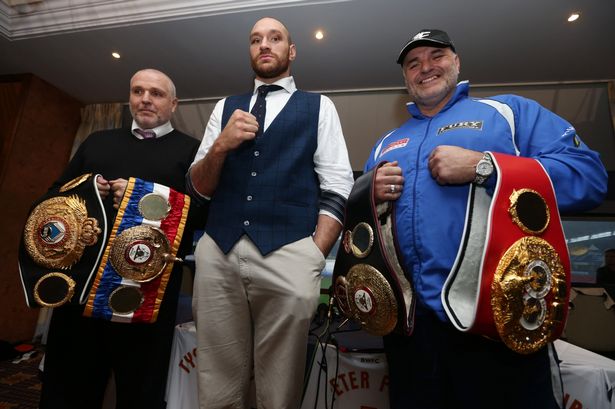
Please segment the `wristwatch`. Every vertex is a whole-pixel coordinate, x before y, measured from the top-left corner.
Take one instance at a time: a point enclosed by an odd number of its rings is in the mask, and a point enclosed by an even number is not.
[[[477,185],[483,185],[493,172],[494,168],[493,162],[491,156],[488,152],[484,152],[482,157],[479,161],[476,166],[476,173],[474,178],[473,183]]]

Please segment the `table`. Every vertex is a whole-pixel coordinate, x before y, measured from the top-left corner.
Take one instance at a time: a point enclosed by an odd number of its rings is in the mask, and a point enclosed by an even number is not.
[[[314,359],[302,409],[312,409],[317,400],[317,409],[354,409],[361,407],[372,409],[388,409],[388,372],[384,352],[351,352],[340,349],[338,366],[337,347],[330,344],[321,344]],[[615,361],[558,339],[554,344],[561,362],[560,366],[564,388],[564,409],[615,409],[615,399],[611,399],[615,388]],[[167,409],[198,409],[197,392],[196,331],[193,321],[176,326],[171,357],[167,388]]]

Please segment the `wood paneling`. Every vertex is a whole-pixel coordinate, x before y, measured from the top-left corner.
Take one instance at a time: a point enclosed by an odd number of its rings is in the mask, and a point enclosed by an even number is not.
[[[19,115],[21,104],[22,91],[25,87],[24,82],[14,78],[9,82],[7,77],[7,82],[0,82],[0,158],[5,158],[12,144],[12,139],[15,133],[15,128]],[[0,185],[3,177],[7,162],[3,159],[0,163]]]
[[[0,274],[0,338],[8,341],[31,340],[35,330],[38,313],[38,309],[30,309],[26,306],[17,265],[17,255],[23,227],[33,201],[42,195],[60,174],[68,161],[74,137],[80,122],[80,102],[33,75],[0,77],[0,131],[1,141],[0,150]]]

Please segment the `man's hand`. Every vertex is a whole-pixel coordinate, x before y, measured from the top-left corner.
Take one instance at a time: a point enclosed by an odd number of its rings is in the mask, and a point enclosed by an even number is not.
[[[215,140],[205,157],[200,160],[190,168],[190,174],[193,186],[200,194],[209,197],[213,195],[217,187],[225,160],[228,153],[238,148],[244,141],[253,140],[258,129],[258,123],[255,116],[247,112],[237,109],[232,114],[226,126]]]
[[[476,165],[483,156],[483,152],[475,151],[455,146],[442,145],[435,148],[431,153],[429,157],[428,166],[432,176],[436,180],[438,184],[444,185],[449,184],[460,184],[472,182],[476,175]]]
[[[100,195],[103,200],[108,196],[110,191],[110,187],[109,183],[105,178],[100,175],[99,175],[96,180],[97,188]]]
[[[118,178],[108,182],[110,186],[113,197],[113,208],[118,209],[126,189],[128,181],[122,178]]]
[[[247,112],[237,109],[236,109],[229,119],[227,124],[220,134],[215,143],[217,144],[221,151],[226,152],[232,151],[241,145],[245,141],[254,139],[258,128],[258,122],[255,116]]]
[[[398,165],[398,161],[394,161],[385,164],[377,169],[374,184],[374,190],[377,203],[380,203],[386,201],[397,200],[401,195],[404,183],[404,178],[402,175],[402,170]]]

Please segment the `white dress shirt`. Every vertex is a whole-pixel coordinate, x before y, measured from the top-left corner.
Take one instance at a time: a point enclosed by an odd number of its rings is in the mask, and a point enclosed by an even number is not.
[[[154,131],[156,135],[156,139],[173,131],[174,129],[172,126],[170,121],[168,121],[161,125],[150,130]],[[131,129],[133,135],[139,139],[143,139],[145,138],[134,130],[136,129],[141,129],[133,118]]]

